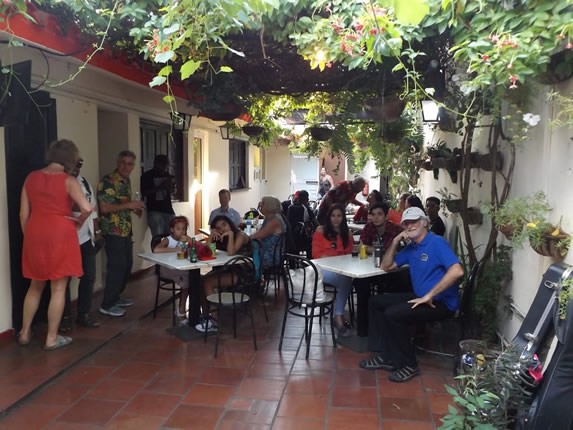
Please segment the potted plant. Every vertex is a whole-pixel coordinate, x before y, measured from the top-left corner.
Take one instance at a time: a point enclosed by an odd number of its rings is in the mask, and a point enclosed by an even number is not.
[[[333,129],[329,127],[321,125],[313,125],[315,126],[308,127],[305,131],[309,132],[311,136],[314,140],[321,141],[327,141],[332,137],[333,133]]]
[[[265,129],[261,126],[260,126],[253,124],[247,124],[242,127],[242,130],[247,136],[252,137],[257,137],[261,135]]]
[[[499,230],[504,234],[506,238],[512,241],[514,247],[518,248],[522,247],[525,240],[528,236],[528,232],[524,227],[529,223],[536,223],[545,219],[547,215],[552,209],[548,203],[544,192],[537,192],[531,195],[508,199],[501,205],[497,207],[491,204],[486,204],[482,205],[484,212],[492,216],[494,223]]]
[[[457,197],[457,195],[448,191],[448,189],[444,187],[436,192],[441,196],[441,201],[442,209],[446,209],[452,213],[461,213],[464,204],[463,199]]]
[[[559,260],[563,260],[568,252],[571,241],[570,235],[562,231],[560,226],[555,226],[546,221],[543,221],[538,223],[528,223],[526,226],[526,230],[530,245],[534,251],[541,255],[555,258]]]

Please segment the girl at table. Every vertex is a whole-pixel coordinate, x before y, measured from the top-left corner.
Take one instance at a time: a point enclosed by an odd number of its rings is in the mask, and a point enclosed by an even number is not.
[[[351,254],[353,245],[353,241],[352,236],[347,224],[344,207],[338,204],[330,206],[324,226],[319,226],[313,235],[312,246],[312,257],[318,258]],[[345,306],[352,289],[353,279],[347,276],[326,271],[323,271],[323,283],[336,286],[336,296],[334,308],[334,324],[338,331],[339,335],[343,337],[350,334],[344,320],[344,316]]]
[[[157,244],[152,243],[152,252],[157,253],[174,253],[178,251],[180,242],[190,242],[187,235],[188,221],[185,216],[177,216],[171,220],[169,225],[170,229],[170,235],[162,238]],[[181,287],[180,299],[178,308],[175,312],[179,325],[186,325],[186,305],[189,292],[189,276],[187,271],[161,267],[161,276],[172,280]]]
[[[251,252],[251,244],[249,236],[238,228],[227,216],[219,215],[214,218],[210,225],[211,234],[208,239],[208,244],[215,243],[217,249],[224,251],[230,256],[239,254],[250,256]],[[204,310],[208,309],[208,305],[206,297],[216,292],[216,287],[221,286],[231,286],[235,278],[232,273],[226,273],[220,276],[215,269],[202,277],[202,287],[203,291],[202,306]],[[217,330],[217,323],[213,316],[209,316],[204,314],[202,320],[194,327],[199,331],[203,332],[206,330],[211,332]]]
[[[208,239],[208,244],[215,243],[217,249],[224,251],[230,256],[237,254],[246,255],[250,255],[250,240],[249,236],[238,228],[227,216],[219,215],[213,219],[210,225],[210,229],[211,233]]]

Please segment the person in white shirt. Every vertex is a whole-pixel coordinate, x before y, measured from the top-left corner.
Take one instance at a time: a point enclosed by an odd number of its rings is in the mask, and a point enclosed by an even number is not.
[[[231,198],[231,194],[229,190],[225,189],[221,189],[218,194],[219,196],[220,207],[213,210],[210,214],[209,221],[209,226],[215,217],[221,215],[228,217],[235,225],[235,226],[239,226],[241,219],[239,212],[229,206]]]
[[[84,161],[80,158],[71,174],[76,177],[86,198],[93,208],[92,213],[78,229],[78,237],[80,245],[82,259],[83,275],[80,279],[78,287],[77,313],[76,324],[83,327],[92,328],[99,327],[99,322],[93,319],[90,315],[94,287],[96,274],[96,253],[97,255],[96,243],[101,244],[102,239],[101,232],[98,225],[97,202],[97,197],[93,189],[86,179],[79,174]],[[64,314],[60,327],[60,331],[66,332],[72,330],[71,319],[70,281],[68,281]],[[78,215],[74,211],[74,216]]]

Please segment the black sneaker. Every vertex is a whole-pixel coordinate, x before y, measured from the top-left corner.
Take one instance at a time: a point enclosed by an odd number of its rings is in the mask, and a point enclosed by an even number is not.
[[[96,320],[92,319],[88,314],[85,315],[81,317],[79,315],[75,323],[79,326],[87,328],[96,328],[100,326],[100,323]]]
[[[61,320],[59,327],[59,332],[62,333],[70,333],[73,329],[72,319],[71,316],[63,316]]]

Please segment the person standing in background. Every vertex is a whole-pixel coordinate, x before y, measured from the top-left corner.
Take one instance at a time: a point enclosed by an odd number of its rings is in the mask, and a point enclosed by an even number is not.
[[[412,195],[409,193],[403,193],[400,197],[398,203],[398,210],[390,209],[388,215],[388,220],[392,222],[398,226],[401,222],[401,218],[402,214],[406,207],[406,200]]]
[[[82,267],[80,249],[75,225],[83,223],[92,211],[92,207],[86,199],[76,179],[68,174],[74,167],[80,158],[78,149],[74,143],[68,140],[60,140],[50,146],[46,156],[48,165],[44,168],[30,173],[26,179],[21,193],[20,220],[23,233],[22,274],[25,278],[32,279],[24,301],[22,328],[18,335],[18,341],[21,346],[28,345],[32,339],[31,326],[39,305],[46,281],[50,280],[50,300],[48,310],[48,328],[43,350],[54,350],[70,344],[73,339],[57,334],[64,307],[67,282],[70,276],[82,276]],[[81,215],[77,218],[72,217],[72,202],[78,204]]]
[[[154,165],[152,169],[144,173],[141,177],[141,196],[145,198],[148,224],[151,231],[152,236],[169,233],[169,226],[171,221],[175,216],[171,200],[171,195],[175,188],[174,178],[168,171],[169,162],[167,155],[159,154],[154,158]]]
[[[99,225],[97,207],[97,199],[92,187],[84,177],[80,175],[80,171],[85,161],[80,158],[75,167],[71,173],[77,180],[85,197],[92,207],[92,211],[89,216],[77,231],[80,247],[82,262],[83,275],[79,278],[78,291],[76,324],[83,327],[90,328],[96,328],[100,326],[99,322],[90,317],[93,293],[96,276],[96,256],[97,252],[95,244],[102,239]],[[64,312],[64,317],[60,325],[60,332],[71,331],[72,327],[72,318],[70,286],[71,277],[66,288],[66,300]],[[74,209],[73,216],[80,216],[76,206]]]
[[[341,204],[345,209],[349,202],[362,207],[364,204],[356,199],[356,194],[362,191],[366,185],[366,180],[360,176],[351,181],[342,181],[335,187],[331,189],[322,200],[319,209],[317,218],[320,225],[324,225],[327,219],[327,214],[332,204]]]
[[[426,198],[426,212],[428,216],[430,224],[429,225],[429,231],[435,234],[440,236],[444,236],[446,231],[445,225],[443,221],[439,215],[440,203],[441,203],[439,198],[433,196]]]
[[[323,166],[320,171],[319,180],[319,185],[318,194],[320,198],[324,197],[332,187],[334,184],[333,178],[329,175],[327,174],[326,170]]]
[[[122,317],[126,312],[124,308],[133,305],[133,300],[121,298],[131,272],[133,261],[132,223],[131,216],[132,211],[140,218],[144,207],[144,202],[140,200],[132,200],[131,185],[129,177],[135,166],[136,155],[131,151],[125,150],[118,154],[117,169],[102,178],[97,188],[97,194],[101,218],[100,226],[105,240],[105,249],[107,257],[106,276],[103,301],[99,310],[101,314],[116,317]]]

